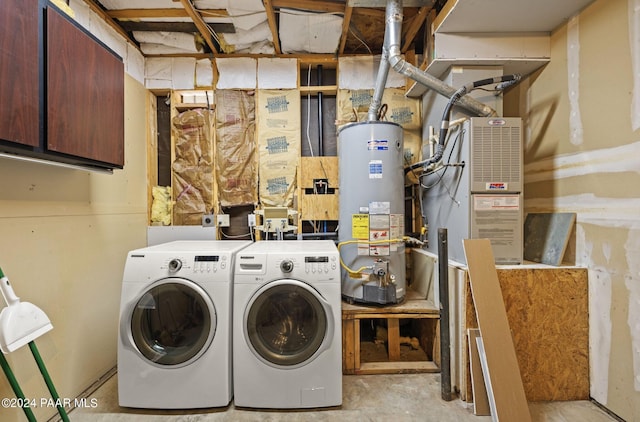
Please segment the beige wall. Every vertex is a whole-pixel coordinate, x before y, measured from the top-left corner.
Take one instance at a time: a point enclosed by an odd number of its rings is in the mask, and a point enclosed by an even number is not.
[[[525,212],[577,212],[576,232],[569,251],[570,260],[589,269],[590,295],[590,381],[592,397],[625,420],[640,420],[640,135],[632,120],[633,102],[640,100],[640,86],[634,86],[634,75],[640,71],[634,61],[640,61],[640,11],[634,12],[636,0],[598,0],[551,35],[551,62],[526,80],[505,98],[505,115],[522,115],[526,124],[525,169]]]
[[[21,300],[31,302],[43,309],[55,328],[35,341],[61,398],[74,398],[116,365],[117,338],[121,279],[127,251],[146,245],[147,208],[146,165],[146,89],[128,75],[125,80],[125,170],[115,170],[113,175],[0,159],[0,266],[8,277]],[[50,397],[28,347],[24,347],[6,356],[26,397],[39,399]],[[0,407],[0,421],[21,421],[25,418],[20,410]],[[4,376],[0,376],[0,397],[15,397]],[[56,413],[56,408],[35,408],[36,418],[44,420]]]

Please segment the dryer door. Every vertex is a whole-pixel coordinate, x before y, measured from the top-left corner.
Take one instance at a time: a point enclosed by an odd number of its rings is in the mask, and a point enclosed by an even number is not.
[[[333,329],[333,319],[329,303],[314,289],[305,283],[296,280],[284,279],[269,283],[255,293],[247,306],[244,317],[245,336],[254,354],[270,365],[292,367],[301,366],[312,360],[331,344]]]
[[[167,278],[150,286],[134,301],[130,316],[130,336],[137,350],[148,360],[162,366],[184,366],[196,360],[206,351],[214,337],[216,328],[216,314],[214,305],[207,293],[198,285],[188,280],[177,278]]]

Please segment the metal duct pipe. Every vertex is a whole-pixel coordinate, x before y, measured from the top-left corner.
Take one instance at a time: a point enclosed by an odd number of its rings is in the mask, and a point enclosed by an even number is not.
[[[372,99],[368,112],[368,121],[378,121],[378,110],[380,109],[383,95],[390,67],[388,46],[389,40],[389,32],[388,25],[386,25],[382,53],[381,57]]]
[[[404,75],[450,99],[455,94],[456,89],[405,61],[401,55],[401,33],[403,17],[401,0],[389,0],[387,4],[386,11],[385,44],[387,52],[389,64],[395,71]],[[479,116],[495,116],[497,112],[490,107],[470,97],[462,97],[456,104]],[[379,72],[377,82],[382,78]],[[369,120],[371,120],[371,107],[369,113]],[[385,85],[387,75],[384,75]],[[383,57],[385,53],[385,48],[383,48]],[[380,67],[382,70],[382,61]],[[381,88],[384,89],[384,83]]]

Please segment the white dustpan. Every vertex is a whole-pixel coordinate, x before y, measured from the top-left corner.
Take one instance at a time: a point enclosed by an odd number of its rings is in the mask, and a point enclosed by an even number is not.
[[[8,279],[0,268],[0,289],[7,305],[0,313],[0,350],[6,354],[12,352],[36,339],[53,328],[49,319],[41,309],[34,305],[28,302],[21,302],[13,290]]]

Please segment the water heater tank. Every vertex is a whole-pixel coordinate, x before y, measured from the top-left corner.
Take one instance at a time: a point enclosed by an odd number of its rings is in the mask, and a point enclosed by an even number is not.
[[[403,160],[403,132],[400,125],[389,122],[372,121],[347,125],[340,130],[338,138],[339,172],[339,246],[342,263],[342,296],[346,301],[376,304],[388,304],[399,303],[404,299],[406,291],[404,233],[404,183]]]

